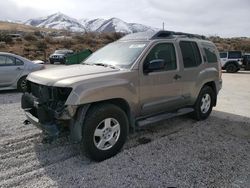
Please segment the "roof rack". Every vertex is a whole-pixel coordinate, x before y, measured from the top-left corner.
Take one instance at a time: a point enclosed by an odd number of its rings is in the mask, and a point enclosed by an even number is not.
[[[177,36],[184,37],[195,38],[202,39],[206,39],[206,37],[202,35],[194,34],[180,32],[170,31],[161,31],[157,32],[153,37],[152,35],[151,39],[164,38],[173,38]]]
[[[182,37],[195,38],[202,39],[206,39],[206,37],[201,35],[186,33],[181,32],[167,31],[164,30],[160,31],[156,31],[142,32],[134,33],[126,35],[120,39],[121,41],[132,40],[149,40],[158,39],[171,38]]]

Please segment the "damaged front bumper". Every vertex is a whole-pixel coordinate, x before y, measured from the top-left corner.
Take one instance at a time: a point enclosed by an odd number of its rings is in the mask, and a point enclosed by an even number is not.
[[[64,124],[68,121],[68,122],[72,119],[76,112],[77,107],[75,106],[66,106],[62,105],[55,107],[57,108],[52,108],[43,103],[37,98],[31,94],[29,93],[24,93],[22,97],[21,105],[25,112],[28,121],[29,121],[36,126],[44,131],[51,137],[58,137],[62,129]]]

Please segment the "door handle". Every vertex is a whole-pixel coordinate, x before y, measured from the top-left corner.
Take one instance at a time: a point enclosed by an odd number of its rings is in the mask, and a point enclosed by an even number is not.
[[[175,80],[179,80],[181,77],[181,76],[177,74],[173,77]]]
[[[17,66],[16,70],[22,70],[22,68],[18,67]]]

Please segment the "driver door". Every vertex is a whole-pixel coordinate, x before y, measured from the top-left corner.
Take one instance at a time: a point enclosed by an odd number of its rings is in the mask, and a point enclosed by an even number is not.
[[[141,112],[141,116],[149,115],[153,114],[167,111],[171,111],[180,107],[183,103],[183,99],[181,95],[181,77],[179,69],[179,66],[177,62],[176,53],[175,47],[173,43],[159,43],[154,45],[143,61],[142,71],[140,71],[140,94]],[[161,70],[153,71],[147,70],[150,63],[154,60],[164,61],[164,68]]]

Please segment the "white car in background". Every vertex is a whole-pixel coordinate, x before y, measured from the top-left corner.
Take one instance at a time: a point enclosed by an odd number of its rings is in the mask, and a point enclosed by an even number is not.
[[[29,73],[39,70],[44,69],[44,65],[40,64],[36,64],[33,62],[23,57],[14,54],[2,52],[0,52],[0,90],[19,89],[17,90],[22,91],[26,89],[26,78]]]

